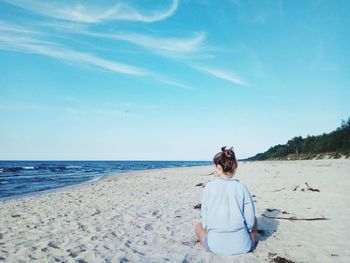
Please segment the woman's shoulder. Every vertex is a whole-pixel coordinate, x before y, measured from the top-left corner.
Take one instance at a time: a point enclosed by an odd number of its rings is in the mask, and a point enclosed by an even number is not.
[[[216,188],[214,187],[218,184],[219,180],[218,182],[218,177],[214,177],[216,178],[210,180],[210,181],[205,184],[204,190],[208,191],[209,189]]]
[[[245,183],[241,182],[240,181],[240,185],[244,192],[249,193],[250,193],[250,191],[248,187]]]
[[[238,179],[234,178],[229,179],[231,180],[227,180],[232,186],[233,187],[236,189],[240,189],[246,192],[249,192],[249,190],[246,184]]]
[[[210,189],[210,188],[214,188],[227,185],[227,184],[231,184],[235,185],[239,184],[240,186],[241,182],[237,179],[233,178],[229,178],[215,177],[215,178],[206,183],[205,188]]]

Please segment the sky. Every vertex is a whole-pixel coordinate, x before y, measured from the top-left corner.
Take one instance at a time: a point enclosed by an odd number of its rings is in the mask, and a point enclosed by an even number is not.
[[[312,1],[186,0],[140,1],[124,0],[78,1],[0,0],[0,159],[5,160],[211,160],[222,146],[233,146],[238,158],[250,157],[277,144],[283,144],[295,136],[317,135],[329,132],[340,126],[341,120],[350,117],[350,16],[350,1]]]

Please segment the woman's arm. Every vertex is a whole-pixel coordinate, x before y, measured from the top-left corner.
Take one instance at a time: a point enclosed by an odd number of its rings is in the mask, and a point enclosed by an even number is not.
[[[245,186],[244,191],[244,216],[247,227],[250,233],[251,232],[252,232],[255,225],[256,218],[255,217],[255,208],[253,200],[249,191]]]
[[[251,230],[250,235],[254,243],[256,241],[257,229],[257,220],[255,216],[255,221],[252,231]]]
[[[202,223],[202,227],[205,229],[207,229],[207,204],[206,206],[207,200],[207,187],[205,187],[203,191],[202,197],[201,210]]]

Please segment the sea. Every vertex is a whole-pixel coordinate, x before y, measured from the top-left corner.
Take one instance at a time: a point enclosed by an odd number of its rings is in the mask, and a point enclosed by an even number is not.
[[[43,192],[51,191],[55,189],[66,187],[98,180],[104,177],[116,174],[119,174],[131,171],[155,169],[161,168],[184,167],[210,165],[211,161],[0,161],[0,200],[5,200],[23,196],[34,195]]]

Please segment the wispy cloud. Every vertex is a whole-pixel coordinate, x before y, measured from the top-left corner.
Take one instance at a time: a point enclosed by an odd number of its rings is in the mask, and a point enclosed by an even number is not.
[[[29,29],[0,21],[0,49],[27,53],[31,53],[43,55],[55,58],[61,60],[84,63],[96,67],[114,72],[132,75],[144,75],[148,73],[147,70],[137,67],[101,58],[91,54],[72,50],[36,36],[40,33]]]
[[[96,4],[84,4],[80,1],[73,5],[71,1],[61,1],[57,2],[32,0],[31,1],[23,0],[1,0],[4,2],[34,12],[43,16],[49,17],[57,19],[85,23],[97,23],[109,20],[121,20],[150,23],[163,20],[173,15],[178,7],[178,0],[173,0],[170,6],[165,10],[158,10],[150,12],[141,11],[134,7],[121,1],[120,1],[112,6],[101,8],[96,6]]]
[[[99,52],[95,49],[98,55],[73,48],[82,35],[96,37],[92,43],[98,39],[124,41],[143,48],[153,53],[172,58],[183,58],[190,54],[196,54],[202,47],[206,36],[206,32],[197,32],[186,38],[176,37],[164,37],[124,31],[109,32],[96,27],[88,24],[119,20],[136,21],[149,23],[163,20],[174,14],[178,7],[179,0],[168,1],[168,8],[164,10],[159,10],[159,2],[156,9],[147,10],[138,8],[129,2],[119,1],[112,6],[97,7],[96,3],[86,1],[78,4],[67,1],[43,1],[35,0],[31,1],[19,0],[0,0],[1,2],[30,11],[37,15],[44,16],[50,19],[33,25],[22,26],[0,21],[0,49],[18,52],[37,54],[84,66],[88,66],[117,73],[150,78],[158,82],[181,89],[193,90],[194,88],[171,77],[139,67],[106,58],[105,51]],[[167,5],[163,1],[162,6]],[[99,6],[104,5],[99,2]],[[77,36],[77,41],[73,36]]]
[[[248,84],[236,74],[235,73],[217,69],[199,66],[195,66],[196,69],[203,72],[218,78],[225,80],[229,82],[243,86],[248,86]]]
[[[37,35],[42,34],[36,31],[31,30],[27,28],[12,24],[5,22],[0,20],[0,32],[3,34],[7,33],[9,34],[13,33],[13,34],[17,33],[18,34],[24,34]]]
[[[111,71],[113,72],[126,74],[131,75],[144,75],[148,72],[144,69],[137,67],[104,59],[91,54],[71,50],[48,41],[38,40],[31,38],[27,36],[22,36],[6,35],[2,34],[0,40],[0,49],[10,50],[19,52],[39,54],[55,58],[61,60],[69,61],[74,62],[87,63],[88,65]]]
[[[205,41],[208,33],[203,31],[199,32],[193,32],[189,37],[162,36],[151,34],[146,34],[122,31],[119,30],[115,31],[110,31],[94,30],[88,26],[71,22],[55,21],[41,23],[34,25],[47,32],[54,30],[61,35],[66,33],[89,36],[97,39],[114,41],[118,42],[122,41],[130,43],[133,45],[141,47],[150,51],[153,53],[167,57],[174,58],[184,58],[198,54],[203,58],[209,54],[203,53],[203,51],[214,51],[205,44]],[[219,49],[222,51],[223,47]]]
[[[153,78],[160,82],[173,86],[179,88],[184,89],[193,90],[196,89],[188,85],[181,83],[178,82],[167,78],[163,76],[157,75],[153,75]]]
[[[102,38],[126,41],[138,46],[140,46],[149,50],[154,53],[155,53],[170,57],[177,57],[183,55],[195,53],[199,51],[206,37],[206,33],[204,32],[195,33],[193,37],[188,38],[162,37],[158,37],[141,34],[133,33],[96,33],[94,32],[81,30],[80,32],[88,35]]]
[[[189,86],[170,79],[170,78],[157,73],[152,72],[143,68],[138,67],[110,60],[99,57],[93,54],[91,54],[73,50],[47,40],[38,37],[39,33],[23,27],[17,26],[0,21],[0,49],[26,53],[38,54],[65,61],[78,63],[84,65],[88,65],[105,70],[118,73],[137,76],[141,76],[153,78],[154,80],[182,89],[194,89]]]

